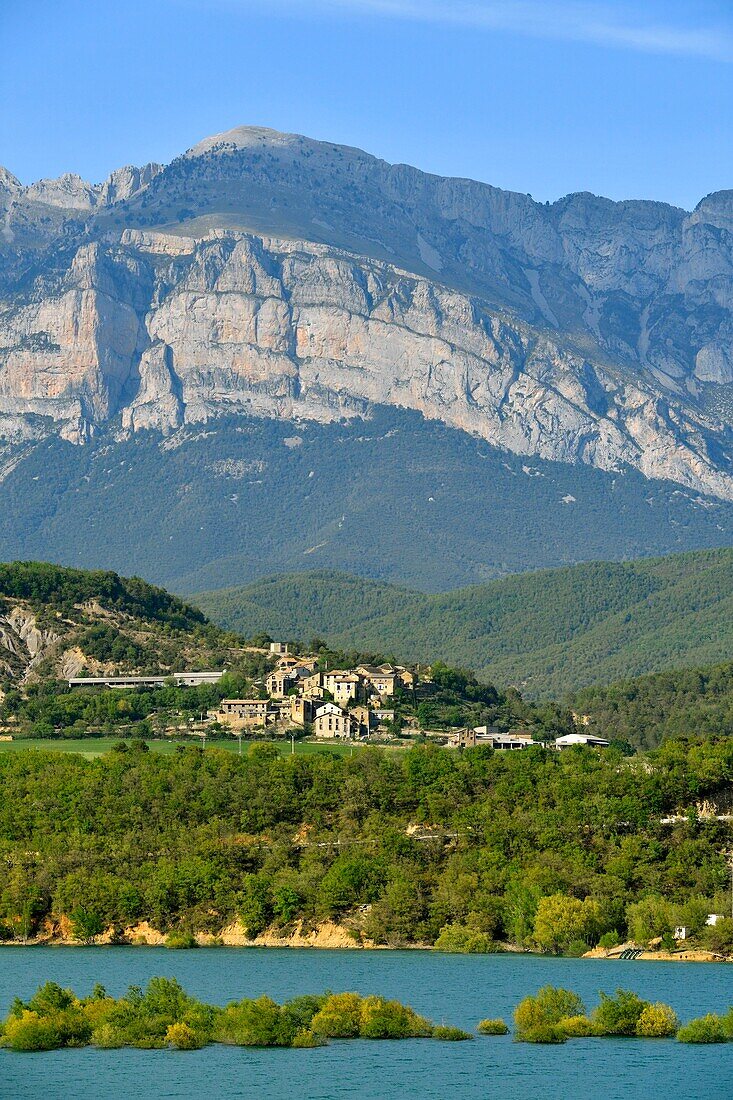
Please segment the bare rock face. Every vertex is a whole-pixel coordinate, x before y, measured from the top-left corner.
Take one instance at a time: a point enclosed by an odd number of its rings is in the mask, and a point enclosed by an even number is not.
[[[616,203],[581,193],[549,206],[477,183],[428,176],[408,166],[391,166],[357,151],[249,127],[208,139],[166,168],[122,169],[96,188],[70,176],[24,188],[8,173],[0,176],[0,209],[4,210],[5,301],[0,314],[0,432],[8,440],[24,440],[52,430],[80,444],[105,425],[125,434],[147,429],[164,432],[231,413],[319,421],[366,413],[375,402],[415,409],[510,451],[613,470],[626,466],[732,500],[731,425],[715,411],[733,376],[733,192],[710,196],[691,214],[657,203]]]
[[[10,679],[24,679],[48,653],[52,651],[59,639],[59,635],[48,628],[39,628],[34,614],[28,607],[21,603],[16,602],[0,615],[0,670]]]

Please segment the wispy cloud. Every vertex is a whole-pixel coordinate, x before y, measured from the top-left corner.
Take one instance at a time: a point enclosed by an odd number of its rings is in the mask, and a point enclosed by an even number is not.
[[[309,15],[345,15],[352,14],[467,27],[480,30],[504,30],[528,36],[579,42],[642,52],[703,58],[733,62],[733,27],[729,18],[716,22],[703,19],[698,0],[690,0],[691,15],[687,21],[650,16],[647,0],[633,6],[621,0],[610,3],[574,0],[265,0],[218,0],[219,6],[243,9],[267,8],[270,12],[280,10],[303,17]]]

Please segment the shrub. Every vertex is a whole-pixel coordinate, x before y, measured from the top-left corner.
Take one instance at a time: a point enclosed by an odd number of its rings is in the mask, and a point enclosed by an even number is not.
[[[266,995],[256,999],[247,999],[229,1004],[218,1018],[214,1036],[217,1041],[239,1046],[270,1047],[289,1046],[294,1038],[297,1028],[282,1010],[279,1005]]]
[[[92,1044],[102,1049],[117,1049],[124,1046],[124,1038],[120,1029],[111,1023],[107,1022],[101,1024],[93,1030],[91,1037]]]
[[[68,989],[64,989],[54,982],[48,982],[38,988],[28,1003],[28,1008],[33,1012],[47,1016],[64,1010],[72,1006],[75,1002],[74,993]]]
[[[639,1016],[636,1027],[636,1033],[639,1037],[650,1038],[665,1038],[672,1037],[676,1034],[679,1027],[679,1021],[677,1015],[671,1007],[662,1003],[647,1004]]]
[[[190,932],[178,931],[173,931],[166,937],[165,946],[172,949],[189,949],[199,947],[194,935]]]
[[[471,1034],[457,1027],[442,1025],[433,1026],[432,1033],[432,1038],[443,1041],[464,1041],[474,1039]]]
[[[574,958],[581,958],[589,949],[589,944],[582,940],[575,940],[569,943],[564,952],[567,957]]]
[[[379,997],[368,997],[363,999],[361,1006],[359,1035],[363,1038],[374,1039],[395,1039],[413,1037],[429,1037],[434,1027],[430,1022],[419,1016],[410,1008],[395,1001],[388,1001]]]
[[[435,942],[435,949],[449,953],[492,953],[498,950],[496,945],[487,934],[467,927],[457,923],[444,925]]]
[[[631,1036],[636,1034],[637,1025],[645,1009],[649,1006],[649,1002],[644,1001],[632,992],[621,989],[617,989],[615,998],[601,992],[601,1003],[597,1006],[592,1015],[592,1020],[598,1034],[612,1036]]]
[[[733,1040],[733,1007],[731,1007],[722,1019],[723,1028],[729,1040]]]
[[[308,1049],[326,1045],[326,1040],[321,1036],[315,1034],[309,1030],[302,1030],[297,1032],[292,1041],[292,1047],[298,1049]]]
[[[564,1043],[567,1037],[560,1027],[556,1025],[544,1024],[538,1024],[521,1033],[521,1037],[517,1036],[518,1040],[524,1042],[543,1044],[557,1044]]]
[[[599,939],[598,946],[605,949],[610,949],[619,945],[621,941],[618,932],[615,930],[604,933]]]
[[[167,1030],[165,1038],[167,1043],[179,1050],[190,1050],[199,1049],[204,1046],[204,1039],[196,1033],[190,1025],[184,1022],[180,1021],[170,1025]]]
[[[359,1036],[360,1032],[361,1010],[361,999],[357,993],[331,994],[313,1018],[311,1027],[314,1032],[328,1038],[354,1038]]]
[[[567,1038],[584,1038],[594,1036],[598,1033],[593,1023],[586,1015],[577,1015],[564,1018],[558,1022],[557,1026]]]
[[[579,996],[571,991],[546,985],[537,994],[526,998],[519,1003],[514,1012],[514,1022],[518,1040],[524,1038],[525,1032],[558,1024],[561,1019],[585,1014],[585,1007]]]
[[[4,1041],[11,1050],[22,1052],[43,1051],[55,1049],[63,1045],[52,1020],[26,1008],[19,1016],[10,1018],[6,1021],[4,1029]]]
[[[728,1041],[728,1036],[722,1019],[714,1014],[708,1014],[702,1017],[693,1020],[679,1028],[677,1035],[677,1041],[684,1043],[722,1043]]]
[[[282,1009],[283,1013],[290,1022],[296,1033],[300,1031],[310,1031],[313,1018],[326,1002],[328,996],[301,995],[284,1004]]]
[[[490,1036],[499,1036],[508,1034],[509,1029],[503,1019],[497,1018],[485,1019],[479,1022],[477,1029],[480,1034]]]

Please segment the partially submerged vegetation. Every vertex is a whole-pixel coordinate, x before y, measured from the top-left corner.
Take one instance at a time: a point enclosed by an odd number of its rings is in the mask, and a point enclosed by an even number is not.
[[[145,989],[132,985],[123,997],[113,998],[98,984],[89,996],[83,998],[51,981],[40,987],[26,1003],[17,997],[0,1026],[0,1045],[20,1053],[79,1047],[197,1050],[212,1043],[264,1048],[309,1048],[325,1045],[330,1040],[384,1040],[429,1039],[460,1042],[474,1037],[468,1032],[452,1025],[436,1025],[399,1001],[351,992],[298,996],[280,1005],[267,995],[230,1002],[223,1008],[191,998],[174,978],[154,977]],[[681,1026],[675,1012],[667,1005],[645,1001],[632,992],[619,989],[613,997],[602,993],[600,1002],[589,1015],[580,997],[570,990],[547,986],[518,1003],[514,1013],[514,1041],[544,1044],[563,1043],[572,1038],[616,1037],[654,1039],[673,1038],[686,1043],[716,1043],[733,1041],[733,1007],[723,1016],[710,1014]],[[482,1036],[504,1036],[510,1031],[502,1019],[483,1019],[476,1029]]]
[[[41,986],[27,1003],[16,998],[0,1029],[0,1044],[19,1052],[45,1051],[66,1047],[94,1046],[105,1049],[124,1048],[195,1050],[214,1042],[249,1047],[309,1048],[324,1045],[331,1039],[365,1039],[372,1040],[422,1038],[453,1040],[469,1039],[473,1036],[456,1028],[435,1025],[398,1001],[352,993],[304,995],[280,1005],[267,996],[231,1002],[223,1008],[201,1002],[187,994],[174,978],[152,977],[145,991],[133,985],[122,998],[111,998],[100,984],[89,997],[79,998],[71,991],[51,982]]]
[[[688,1043],[733,1042],[733,1006],[724,1016],[708,1015],[681,1026],[675,1011],[667,1004],[647,1002],[631,991],[620,989],[612,996],[601,992],[599,1004],[588,1014],[581,998],[570,990],[547,986],[520,1002],[514,1011],[515,1041],[556,1044],[575,1038],[613,1037],[655,1039],[676,1037],[678,1041]],[[481,1033],[497,1034],[498,1032],[483,1032],[483,1025],[494,1021],[485,1021],[477,1028]]]

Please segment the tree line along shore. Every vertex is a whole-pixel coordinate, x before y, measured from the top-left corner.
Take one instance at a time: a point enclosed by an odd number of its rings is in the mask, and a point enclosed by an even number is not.
[[[723,738],[686,744],[670,741],[643,758],[580,748],[561,753],[541,748],[505,755],[480,746],[460,753],[426,744],[398,754],[371,747],[353,755],[280,756],[273,745],[255,744],[243,755],[193,747],[168,755],[149,753],[142,742],[124,744],[96,759],[43,751],[0,755],[0,851],[7,869],[0,887],[0,937],[14,943],[66,934],[80,942],[125,942],[125,932],[145,922],[183,946],[238,924],[247,939],[287,940],[297,929],[304,938],[327,922],[357,943],[391,946],[427,945],[450,951],[487,952],[508,948],[573,955],[622,943],[705,949],[722,957],[733,955],[733,921],[729,915],[731,823],[698,814],[696,804],[727,788],[733,775],[733,742]],[[674,936],[684,926],[684,945]]]

